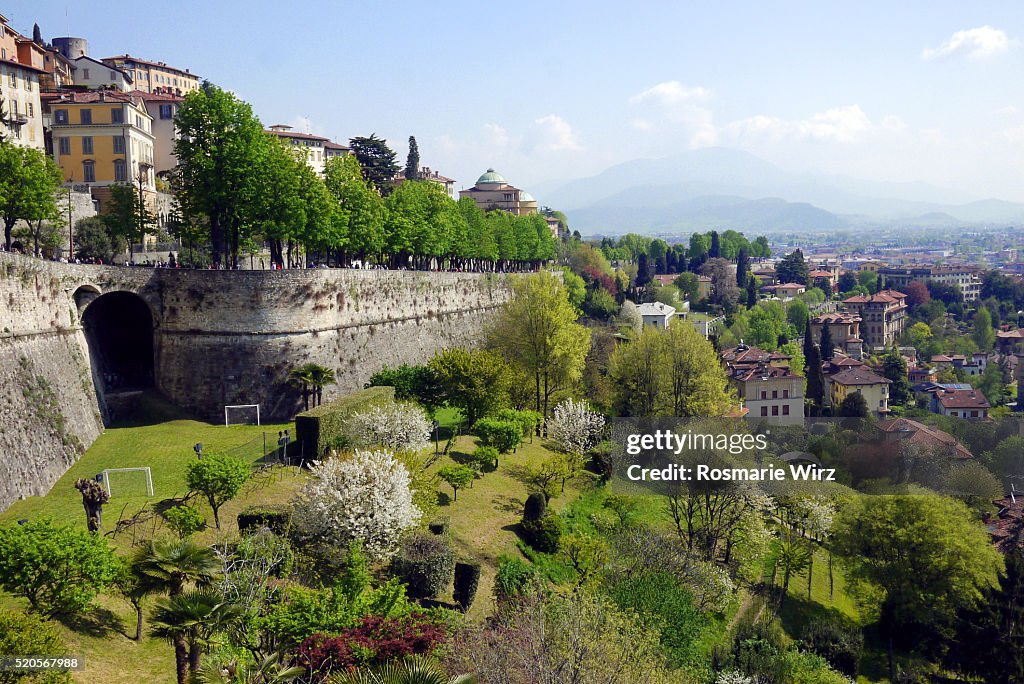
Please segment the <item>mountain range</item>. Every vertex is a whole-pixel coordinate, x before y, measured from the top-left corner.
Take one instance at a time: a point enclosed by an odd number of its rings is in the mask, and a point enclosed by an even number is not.
[[[922,182],[900,183],[856,179],[843,176],[786,171],[748,152],[712,146],[659,159],[637,159],[615,165],[592,177],[536,188],[547,205],[566,212],[571,226],[585,234],[637,232],[664,233],[712,228],[769,231],[831,230],[862,226],[944,227],[1024,224],[1024,204],[984,198]]]

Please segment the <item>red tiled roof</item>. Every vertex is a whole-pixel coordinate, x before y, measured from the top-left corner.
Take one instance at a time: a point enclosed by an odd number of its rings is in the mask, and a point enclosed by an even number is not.
[[[991,407],[983,393],[975,389],[968,390],[943,390],[936,393],[936,398],[943,408],[950,409],[987,409]]]
[[[812,319],[812,323],[818,324],[822,324],[826,322],[830,324],[848,324],[856,322],[861,322],[862,318],[858,314],[847,312],[831,312],[818,315]]]
[[[295,138],[330,142],[328,138],[311,134],[288,130],[278,130],[266,129],[264,132],[281,137]]]
[[[87,104],[101,102],[125,102],[137,104],[140,97],[137,91],[127,93],[115,90],[101,90],[99,91],[67,91],[42,93],[40,98],[49,100],[51,105],[58,104]]]
[[[26,70],[35,72],[40,73],[46,73],[44,69],[42,69],[26,64],[14,60],[6,59],[0,59],[0,63],[2,63],[16,66]]]
[[[164,63],[156,62],[135,57],[127,54],[100,59],[103,62],[119,60],[127,61],[159,68],[164,70],[171,71],[190,77],[198,78],[197,75],[189,71],[170,66]]]
[[[965,459],[974,457],[970,451],[961,445],[955,437],[943,431],[907,418],[896,418],[878,422],[878,428],[883,432],[892,434],[901,433],[910,433],[906,441],[926,447],[933,448],[939,447],[952,449],[955,457]]]

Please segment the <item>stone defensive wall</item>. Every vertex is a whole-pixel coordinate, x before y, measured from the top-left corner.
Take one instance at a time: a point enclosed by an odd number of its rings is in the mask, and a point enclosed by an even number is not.
[[[335,369],[337,383],[324,388],[325,400],[359,388],[382,366],[424,362],[437,351],[453,345],[474,345],[490,317],[510,296],[509,275],[492,274],[374,270],[322,269],[271,271],[224,271],[153,269],[56,263],[0,252],[0,511],[22,495],[45,493],[100,433],[120,394],[151,387],[199,418],[223,421],[225,404],[259,404],[264,422],[289,420],[301,406],[301,394],[287,382],[290,370],[310,361]]]

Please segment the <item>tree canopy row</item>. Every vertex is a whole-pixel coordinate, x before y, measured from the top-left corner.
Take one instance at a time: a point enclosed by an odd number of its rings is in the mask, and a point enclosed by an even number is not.
[[[555,256],[555,246],[545,219],[542,215],[515,216],[498,210],[484,212],[470,199],[452,200],[441,185],[430,181],[407,180],[393,187],[393,155],[377,137],[353,139],[354,155],[327,159],[322,178],[292,149],[266,133],[250,105],[210,83],[186,97],[175,120],[179,137],[175,147],[178,163],[173,180],[180,210],[170,227],[184,245],[208,247],[213,264],[236,267],[240,256],[254,251],[263,240],[269,244],[272,262],[282,265],[301,249],[307,261],[345,266],[357,259],[396,268],[488,270],[528,270]]]

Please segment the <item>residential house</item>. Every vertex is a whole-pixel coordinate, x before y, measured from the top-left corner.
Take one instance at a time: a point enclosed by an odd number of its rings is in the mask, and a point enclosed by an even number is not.
[[[882,434],[885,441],[895,441],[916,446],[933,453],[944,453],[954,459],[968,459],[973,458],[973,454],[953,436],[943,431],[908,418],[900,418],[880,421],[876,427]]]
[[[484,210],[499,209],[517,215],[527,215],[537,213],[538,209],[537,201],[527,192],[513,186],[502,176],[490,167],[486,172],[479,177],[473,187],[459,191],[459,198],[468,197],[474,200],[478,207]]]
[[[836,411],[846,398],[854,393],[860,393],[863,397],[869,411],[879,416],[883,416],[889,413],[888,401],[890,380],[863,366],[846,368],[826,377],[830,402]]]
[[[827,294],[831,294],[835,292],[838,281],[838,269],[823,269],[819,268],[809,272],[808,277],[809,282],[815,287],[822,289]]]
[[[293,131],[291,125],[277,124],[271,126],[266,132],[271,135],[275,136],[287,145],[290,145],[302,155],[310,167],[319,175],[323,175],[326,160],[333,157],[342,156],[350,149],[335,143],[327,137]]]
[[[45,144],[40,91],[41,78],[45,75],[44,64],[44,51],[36,44],[22,36],[8,25],[6,18],[0,15],[0,96],[6,116],[0,123],[0,133],[16,145],[44,150]]]
[[[77,57],[69,58],[72,68],[72,76],[75,85],[94,90],[115,90],[121,92],[129,92],[134,89],[134,80],[131,74],[123,70],[100,61],[83,54]]]
[[[848,298],[843,302],[847,309],[861,317],[860,335],[869,349],[890,346],[900,338],[907,324],[908,312],[905,294],[892,290],[883,290],[874,295],[859,295]]]
[[[184,98],[178,95],[137,91],[133,92],[143,103],[152,120],[153,148],[154,167],[157,177],[166,179],[177,165],[177,159],[174,153],[174,147],[177,136],[175,125],[175,119]]]
[[[700,301],[706,299],[711,295],[713,288],[712,280],[711,277],[701,275],[697,277],[697,300]]]
[[[973,388],[967,389],[949,389],[941,388],[932,392],[931,411],[940,415],[975,420],[987,419],[990,405],[984,394],[979,390]]]
[[[783,284],[762,286],[761,290],[784,300],[789,300],[794,298],[800,294],[806,293],[806,286],[798,283],[787,283]]]
[[[811,320],[811,332],[813,340],[820,341],[822,329],[827,324],[834,347],[849,356],[859,359],[863,357],[863,341],[860,335],[860,327],[861,319],[859,315],[848,312],[830,312],[814,316]]]
[[[427,167],[423,167],[419,169],[417,180],[433,182],[443,188],[448,196],[454,199],[455,195],[455,180],[444,176],[438,172]],[[400,171],[393,181],[394,185],[398,186],[406,180],[404,171]],[[557,232],[557,219],[555,219],[556,227]]]
[[[963,294],[965,302],[973,302],[979,300],[981,289],[981,269],[973,266],[925,265],[923,266],[891,267],[879,268],[878,273],[885,287],[905,288],[909,283],[915,280],[924,281],[931,281],[944,285],[957,287]]]
[[[770,352],[741,344],[736,347],[724,350],[721,355],[731,383],[736,389],[747,417],[776,424],[793,425],[802,424],[804,416],[805,379],[792,371],[789,366],[790,356],[776,352]]]
[[[44,73],[40,78],[41,89],[45,91],[52,91],[69,87],[74,84],[73,75],[74,64],[59,51],[55,48],[47,47],[44,54]]]
[[[649,325],[661,329],[666,329],[676,314],[675,308],[660,302],[639,304],[638,308],[639,312],[642,317],[644,325]]]

